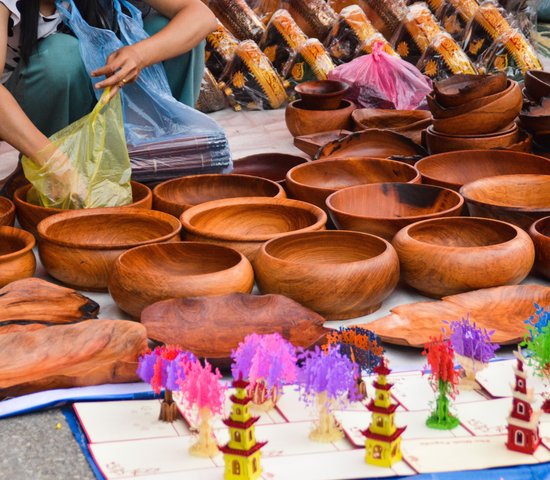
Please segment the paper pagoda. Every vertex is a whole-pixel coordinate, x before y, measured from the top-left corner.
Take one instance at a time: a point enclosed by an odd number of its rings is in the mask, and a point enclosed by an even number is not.
[[[375,390],[375,398],[371,400],[367,407],[372,413],[372,420],[369,428],[361,432],[366,438],[365,446],[366,448],[366,462],[370,464],[385,467],[389,467],[396,462],[400,461],[402,457],[400,448],[402,435],[407,427],[396,427],[394,417],[398,404],[392,403],[390,392],[393,384],[387,382],[387,376],[391,371],[384,362],[373,370],[379,376],[373,383]]]
[[[230,440],[226,445],[218,448],[224,455],[225,466],[224,479],[229,480],[252,480],[260,478],[262,471],[260,464],[261,448],[268,442],[257,442],[255,436],[255,429],[254,425],[260,417],[254,417],[250,415],[249,407],[252,399],[247,393],[249,383],[240,378],[232,382],[236,392],[230,398],[232,405],[232,410],[229,418],[222,421],[229,428]]]
[[[524,369],[524,364],[525,360],[520,351],[515,351],[514,354],[517,359],[517,365],[514,369],[515,377],[515,383],[513,393],[513,403],[511,412],[508,418],[508,439],[506,445],[508,449],[519,452],[529,454],[534,453],[540,443],[539,428],[539,421],[540,411],[533,411],[534,396],[533,390],[527,388],[527,373]]]

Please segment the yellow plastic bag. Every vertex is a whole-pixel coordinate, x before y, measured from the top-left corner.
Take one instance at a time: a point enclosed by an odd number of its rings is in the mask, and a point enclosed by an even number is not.
[[[107,99],[110,91],[106,90],[92,112],[50,137],[52,143],[36,155],[35,160],[23,156],[22,163],[25,175],[32,185],[27,197],[28,202],[47,207],[69,209],[108,207],[124,205],[132,202],[132,194],[130,182],[131,169],[124,131],[120,93],[108,102]]]

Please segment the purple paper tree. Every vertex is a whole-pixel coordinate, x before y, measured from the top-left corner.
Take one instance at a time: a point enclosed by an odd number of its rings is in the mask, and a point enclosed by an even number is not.
[[[344,407],[351,400],[356,400],[356,378],[358,374],[358,367],[347,357],[339,352],[338,348],[330,347],[324,351],[317,347],[313,350],[301,353],[298,358],[302,365],[298,372],[297,382],[301,390],[302,398],[308,403],[316,403],[319,410],[319,420],[315,428],[310,435],[311,440],[329,442],[342,438],[343,434],[337,425],[332,412],[336,406]]]

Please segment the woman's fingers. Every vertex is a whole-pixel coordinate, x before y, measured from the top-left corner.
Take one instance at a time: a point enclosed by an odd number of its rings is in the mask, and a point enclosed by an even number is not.
[[[100,89],[108,87],[123,87],[125,84],[134,82],[139,76],[141,69],[140,58],[133,48],[129,47],[125,47],[112,54],[107,60],[107,64],[103,67],[91,73],[93,77],[102,76],[106,76],[107,78],[96,84],[96,88]]]

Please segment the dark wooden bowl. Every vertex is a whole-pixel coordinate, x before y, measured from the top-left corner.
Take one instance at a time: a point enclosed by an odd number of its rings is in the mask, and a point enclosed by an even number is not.
[[[380,183],[351,187],[338,191],[329,196],[326,201],[332,219],[337,228],[344,230],[352,230],[377,235],[390,241],[400,229],[410,224],[424,219],[448,216],[459,215],[463,207],[464,199],[457,193],[448,189],[427,185],[404,183]]]
[[[124,251],[137,246],[153,243],[178,241],[178,235],[182,227],[177,219],[165,213],[146,209],[113,208],[73,210],[50,216],[40,222],[37,227],[39,238],[39,252],[42,263],[49,274],[67,285],[85,290],[102,291],[107,289],[109,275],[115,260]]]
[[[533,223],[529,230],[529,233],[534,244],[536,254],[535,267],[536,271],[550,280],[550,216],[541,219]]]
[[[209,201],[226,198],[247,197],[258,197],[263,196],[275,198],[286,198],[285,190],[277,183],[264,178],[246,175],[230,174],[202,174],[172,179],[157,185],[153,191],[153,203],[154,209],[168,213],[178,218],[184,211],[193,206]]]
[[[224,199],[208,202],[195,206],[185,211],[180,218],[187,240],[198,240],[230,247],[244,254],[249,260],[253,262],[262,244],[271,239],[297,231],[311,231],[324,229],[327,219],[326,213],[318,207],[301,201],[286,199],[274,199],[266,197],[249,197],[245,198]]]
[[[450,217],[422,221],[408,226],[396,234],[392,243],[399,256],[401,268],[401,279],[425,295],[432,297],[441,297],[479,289],[520,283],[528,274],[534,263],[534,246],[527,233],[518,227],[507,223],[492,219],[472,217]]]
[[[472,75],[464,74],[454,75],[448,78],[434,83],[434,90],[435,98],[439,104],[445,108],[454,107],[465,104],[473,100],[486,97],[500,92],[506,89],[507,85],[507,79],[506,75],[501,73],[490,75]]]
[[[301,100],[301,107],[310,110],[334,110],[339,108],[346,93],[349,89],[349,85],[344,82],[331,80],[316,80],[312,81],[307,81],[300,84],[295,87],[295,91],[300,94]]]
[[[286,174],[294,166],[308,162],[307,159],[299,156],[279,153],[264,153],[247,156],[233,161],[233,174],[241,174],[255,176],[274,181],[284,186]]]
[[[545,97],[550,97],[550,72],[539,70],[531,70],[526,72],[525,77],[525,88],[528,94],[533,100],[538,101]]]
[[[493,218],[511,223],[527,231],[533,222],[550,214],[550,175],[522,174],[507,175],[483,178],[463,186],[460,191],[464,198],[471,216]]]
[[[288,172],[286,185],[290,195],[294,198],[311,203],[327,211],[326,198],[338,190],[352,186],[371,183],[390,182],[420,183],[421,177],[414,167],[401,162],[391,160],[366,157],[320,160],[295,167]]]
[[[118,306],[133,317],[138,318],[144,308],[158,301],[173,298],[193,297],[204,295],[218,295],[238,292],[249,293],[254,286],[254,274],[249,261],[240,253],[227,247],[199,242],[171,242],[146,245],[131,249],[120,255],[114,263],[109,280],[109,291]]]
[[[389,296],[396,286],[399,279],[399,263],[396,253],[388,242],[375,236],[357,232],[339,231],[325,231],[292,234],[272,240],[263,245],[258,255],[255,269],[258,286],[263,293],[275,293],[285,295],[314,310],[329,320],[337,320],[353,318],[371,313],[379,309],[383,300]]]
[[[15,207],[13,203],[8,199],[0,196],[0,226],[13,226],[15,218]]]
[[[17,217],[21,227],[38,237],[37,228],[38,223],[48,217],[56,214],[65,212],[66,210],[54,208],[49,208],[33,204],[27,201],[27,194],[32,185],[26,185],[16,190],[14,194],[14,200],[17,211]],[[140,183],[131,181],[133,201],[129,204],[117,208],[132,208],[151,209],[153,200],[152,193],[148,187]]]
[[[0,226],[0,288],[1,288],[14,281],[33,276],[36,268],[36,260],[32,249],[35,245],[35,239],[33,235],[23,230],[8,226]]]
[[[521,152],[498,150],[468,150],[443,153],[427,157],[414,164],[422,176],[423,183],[441,186],[458,191],[463,185],[485,177],[515,174],[541,174],[546,175],[550,174],[550,161],[543,157]]]
[[[346,129],[350,129],[352,124],[351,114],[357,108],[353,103],[347,100],[343,100],[338,109],[328,110],[311,110],[302,107],[302,100],[297,100],[288,104],[285,113],[285,119],[287,127],[293,137],[313,134],[331,130]]]
[[[542,135],[550,133],[550,97],[542,99],[542,103],[539,105],[533,106],[523,111],[519,117],[521,126],[534,135]]]

